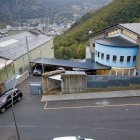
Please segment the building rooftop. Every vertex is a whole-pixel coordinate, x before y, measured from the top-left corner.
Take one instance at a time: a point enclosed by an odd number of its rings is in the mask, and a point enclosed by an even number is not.
[[[41,64],[43,61],[43,64],[50,65],[58,66],[62,67],[66,67],[77,68],[89,70],[101,70],[110,69],[110,67],[102,65],[98,63],[86,62],[81,62],[66,60],[55,59],[43,58],[39,58],[32,60],[31,63]]]
[[[77,71],[65,71],[65,74],[70,75],[86,75],[85,72]]]
[[[119,26],[123,27],[139,35],[140,35],[140,23],[126,23],[124,24],[119,24]]]
[[[7,60],[3,58],[0,58],[0,70],[12,63],[14,62],[11,60]]]
[[[26,38],[27,36],[28,41],[29,51],[33,50],[34,49],[43,44],[52,39],[52,38],[41,34],[37,34],[29,32],[25,32],[18,34],[3,38],[0,39],[0,56],[11,60],[14,60],[18,58],[27,53],[27,49]]]
[[[97,39],[96,42],[97,43],[108,46],[117,47],[137,47],[139,46],[123,38],[118,36],[119,37],[113,37],[105,38]]]

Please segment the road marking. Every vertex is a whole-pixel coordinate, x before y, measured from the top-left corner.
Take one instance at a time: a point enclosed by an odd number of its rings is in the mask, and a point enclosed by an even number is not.
[[[47,107],[48,102],[47,101],[44,107],[45,110]]]
[[[98,108],[111,107],[119,107],[132,106],[140,106],[140,104],[120,104],[118,105],[105,105],[91,106],[82,106],[68,107],[61,107],[51,108],[47,108],[45,105],[44,109],[49,110],[54,110],[67,109],[75,109],[88,108]]]

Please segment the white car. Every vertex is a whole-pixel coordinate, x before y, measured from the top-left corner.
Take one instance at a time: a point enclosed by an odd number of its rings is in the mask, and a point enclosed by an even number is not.
[[[42,74],[42,69],[39,68],[35,68],[33,71],[33,75],[36,76],[41,76]]]
[[[63,137],[57,137],[52,140],[95,140],[93,139],[87,138],[83,138],[79,136],[67,136]]]

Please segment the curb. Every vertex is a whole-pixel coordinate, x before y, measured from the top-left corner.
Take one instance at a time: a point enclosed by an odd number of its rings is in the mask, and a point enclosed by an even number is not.
[[[72,94],[68,94],[52,95],[43,95],[41,100],[42,102],[49,101],[57,101],[72,100],[92,99],[111,98],[116,98],[131,97],[139,97],[140,95],[140,90],[127,90],[125,91],[117,91],[107,92],[103,92],[87,93],[82,93]]]

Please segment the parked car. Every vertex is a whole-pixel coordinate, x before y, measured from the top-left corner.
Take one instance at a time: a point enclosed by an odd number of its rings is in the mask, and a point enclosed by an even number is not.
[[[36,76],[41,76],[42,74],[42,69],[40,68],[36,68],[35,66],[35,69],[33,71],[33,75]]]
[[[21,91],[19,89],[15,88],[16,89],[12,89],[4,93],[0,96],[0,112],[4,113],[6,111],[6,107],[7,108],[12,105],[12,96],[13,98],[13,103],[20,101],[23,95]],[[12,95],[13,92],[13,97]]]
[[[57,137],[52,140],[93,140],[95,139],[83,138],[79,136],[66,136],[64,137]]]

